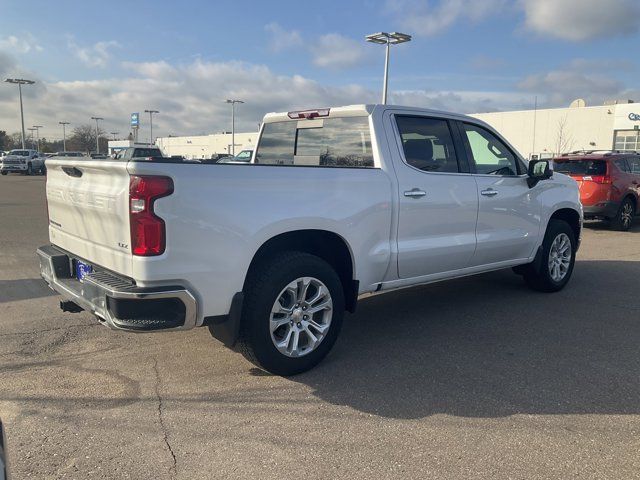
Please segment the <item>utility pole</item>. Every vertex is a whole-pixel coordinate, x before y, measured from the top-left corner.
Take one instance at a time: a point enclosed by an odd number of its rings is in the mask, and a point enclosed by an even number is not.
[[[21,135],[22,149],[25,149],[25,134],[24,119],[23,106],[22,93],[21,89],[22,85],[31,85],[35,83],[35,81],[24,79],[17,79],[7,78],[4,82],[15,84],[17,84],[19,89],[20,110],[21,118]]]
[[[529,158],[531,159],[531,155],[535,154],[535,147],[536,127],[537,107],[537,94],[535,97],[534,103],[534,107],[533,128],[533,133],[532,138],[533,136],[532,145],[532,153]]]
[[[382,104],[386,104],[387,100],[388,78],[390,51],[390,46],[411,41],[411,35],[397,32],[388,33],[384,32],[379,32],[377,33],[368,35],[365,37],[366,41],[373,43],[384,45],[386,46],[385,59],[385,64],[383,84]]]
[[[231,151],[232,156],[235,156],[235,104],[241,104],[245,103],[244,101],[235,99],[227,99],[226,102],[227,103],[232,105],[232,131],[231,129],[232,137],[232,153]]]
[[[145,113],[149,113],[150,119],[150,136],[149,145],[153,145],[153,114],[161,113],[159,111],[155,110],[145,110]]]
[[[65,126],[70,124],[70,122],[62,121],[61,122],[57,122],[61,125],[62,125],[63,131],[63,151],[67,152],[66,151],[66,130]]]
[[[34,130],[35,128],[37,139],[37,148],[36,148],[39,153],[39,128],[43,128],[43,126],[41,125],[33,125]]]
[[[33,147],[35,146],[34,137],[34,133],[32,133],[38,129],[34,128],[28,128],[27,131],[28,129],[31,133],[31,147]]]
[[[96,121],[96,154],[99,154],[99,123],[98,125],[99,120],[104,120],[104,118],[100,117],[92,117],[90,118]]]

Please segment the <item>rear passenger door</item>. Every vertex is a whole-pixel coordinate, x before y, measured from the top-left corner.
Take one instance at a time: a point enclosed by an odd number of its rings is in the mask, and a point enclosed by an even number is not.
[[[471,123],[459,122],[459,127],[475,179],[479,201],[478,217],[476,233],[477,239],[477,247],[471,263],[472,266],[481,266],[531,257],[538,242],[540,231],[541,204],[536,193],[542,188],[542,182],[531,190],[528,186],[525,165],[510,148],[491,131],[479,125]]]
[[[395,114],[390,117],[397,148],[391,148],[399,187],[399,212],[397,232],[398,260],[398,274],[400,278],[410,278],[454,271],[467,267],[474,253],[476,242],[475,228],[477,216],[478,202],[475,180],[469,171],[458,136],[454,136],[451,121],[443,118]]]

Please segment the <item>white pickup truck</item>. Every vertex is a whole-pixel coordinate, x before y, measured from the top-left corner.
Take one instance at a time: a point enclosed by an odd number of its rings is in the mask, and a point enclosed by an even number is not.
[[[228,346],[235,345],[261,367],[276,374],[289,375],[311,369],[330,351],[340,330],[344,311],[354,311],[359,295],[417,285],[511,267],[534,289],[550,292],[561,290],[571,277],[582,228],[582,211],[577,184],[565,175],[553,173],[547,160],[527,163],[500,135],[478,119],[443,112],[385,105],[361,105],[326,109],[267,114],[256,150],[249,164],[211,164],[51,158],[48,162],[47,195],[51,244],[38,249],[42,277],[66,299],[60,305],[66,311],[88,310],[110,328],[137,332],[183,330],[205,325]]]
[[[44,174],[46,172],[45,161],[45,157],[41,155],[38,151],[30,149],[16,149],[10,151],[8,154],[0,159],[0,172],[3,176],[13,172],[28,175],[32,175],[38,173]]]

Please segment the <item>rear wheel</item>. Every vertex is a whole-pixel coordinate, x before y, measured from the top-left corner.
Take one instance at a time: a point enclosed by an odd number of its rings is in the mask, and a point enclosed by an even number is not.
[[[42,175],[46,175],[46,170],[47,172],[46,166],[47,165],[43,164],[40,169],[40,174]]]
[[[635,206],[633,200],[627,196],[623,201],[615,217],[611,221],[611,228],[620,231],[628,231],[631,227],[635,213]]]
[[[561,290],[568,282],[572,274],[575,262],[576,248],[576,241],[574,232],[568,223],[562,220],[551,219],[547,228],[541,249],[539,261],[525,266],[522,271],[526,283],[533,289],[545,292],[555,292]]]
[[[319,257],[301,252],[285,252],[260,265],[249,279],[245,291],[239,349],[248,359],[260,367],[272,373],[285,376],[297,374],[313,368],[328,354],[336,340],[341,327],[344,309],[344,296],[341,281],[331,266]]]

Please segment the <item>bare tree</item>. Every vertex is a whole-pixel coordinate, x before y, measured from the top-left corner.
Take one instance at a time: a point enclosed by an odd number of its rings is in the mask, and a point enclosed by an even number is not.
[[[555,144],[554,148],[555,152],[555,155],[560,155],[568,152],[572,149],[575,142],[573,137],[568,131],[567,127],[568,119],[566,115],[558,121],[558,124]]]
[[[67,150],[75,150],[85,152],[95,151],[96,141],[96,130],[94,126],[90,124],[83,124],[74,128],[72,134],[67,140]],[[105,130],[100,129],[98,130],[100,146],[100,150],[104,152],[106,149],[108,141]]]

